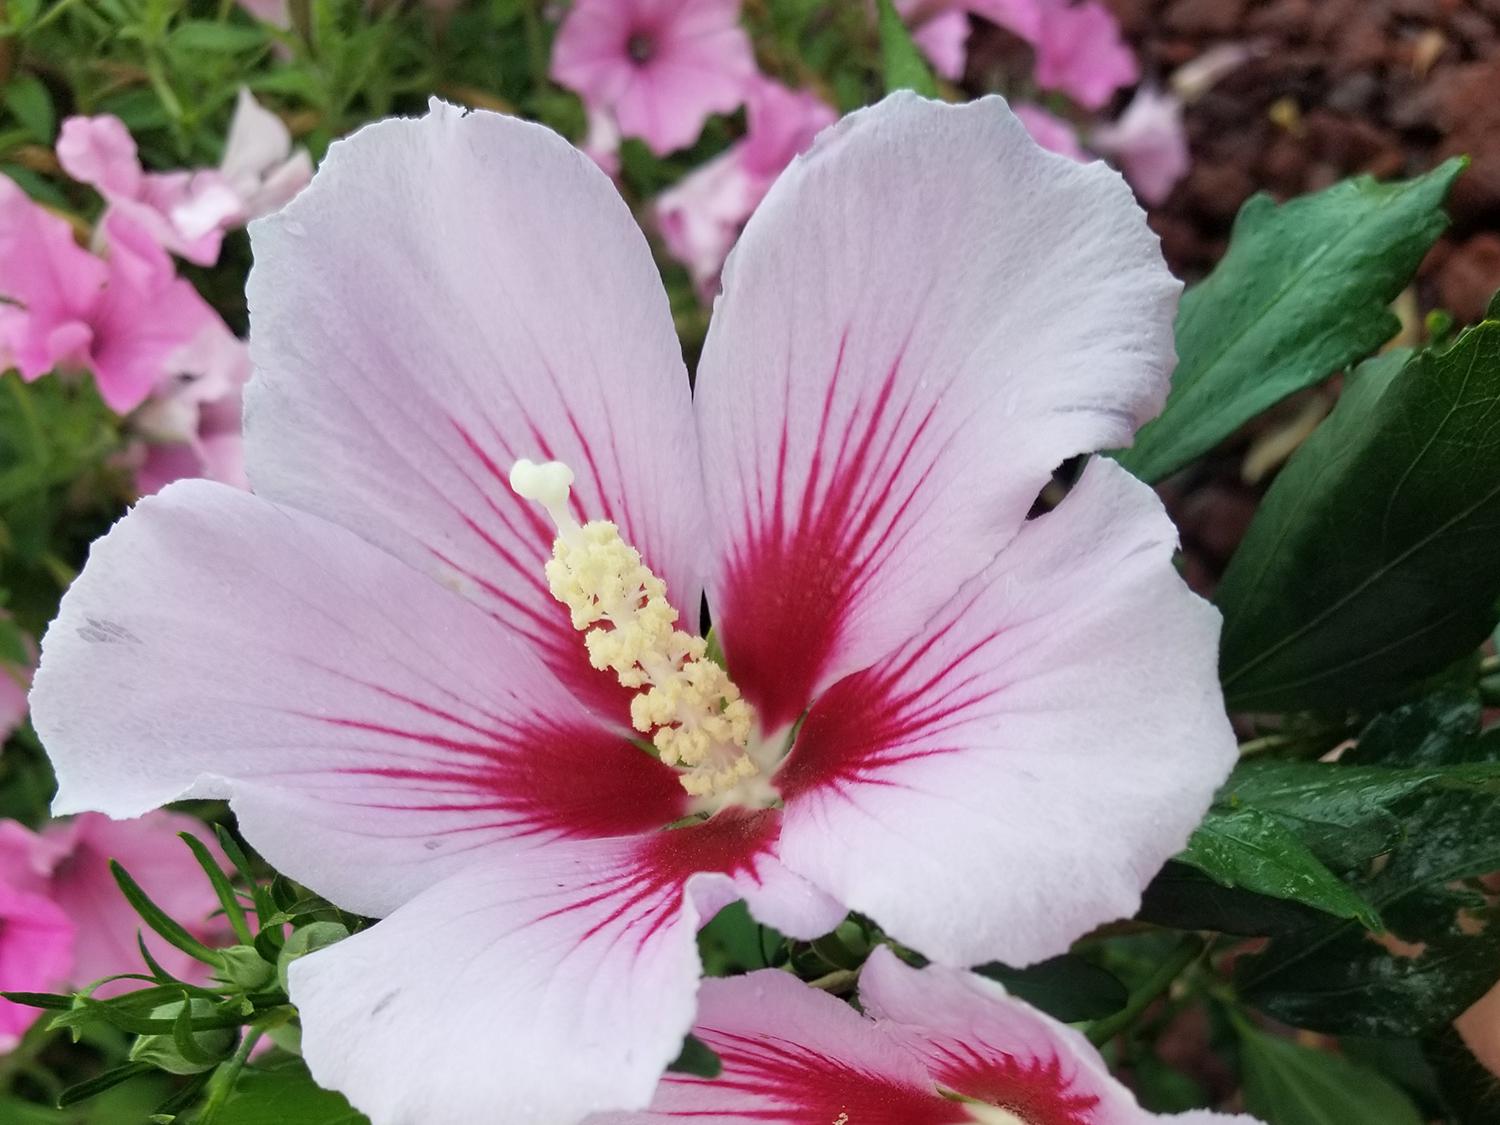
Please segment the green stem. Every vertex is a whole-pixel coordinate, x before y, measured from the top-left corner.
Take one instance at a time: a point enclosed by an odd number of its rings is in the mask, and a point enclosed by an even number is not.
[[[193,1125],[214,1125],[233,1091],[250,1055],[263,1033],[261,1028],[249,1028],[233,1055],[216,1069],[210,1082],[204,1105]]]
[[[1126,1005],[1117,1013],[1096,1021],[1089,1026],[1086,1032],[1088,1039],[1096,1046],[1101,1046],[1132,1025],[1139,1016],[1160,996],[1167,991],[1179,975],[1202,956],[1208,946],[1199,935],[1186,935],[1176,949],[1128,999]]]

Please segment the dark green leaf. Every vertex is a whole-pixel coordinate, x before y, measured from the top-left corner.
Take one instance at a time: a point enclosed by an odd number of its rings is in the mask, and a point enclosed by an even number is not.
[[[1098,1019],[1115,1014],[1124,1007],[1128,999],[1127,987],[1113,974],[1076,954],[1064,954],[1023,969],[1016,969],[997,963],[979,967],[975,971],[1003,985],[1007,991],[1065,1022],[1078,1022]]]
[[[927,97],[937,97],[939,92],[936,80],[891,0],[878,0],[878,28],[884,84],[887,92],[907,88]]]
[[[1247,201],[1236,222],[1229,251],[1209,277],[1184,295],[1175,330],[1179,362],[1165,411],[1139,432],[1133,446],[1119,455],[1120,462],[1143,479],[1156,481],[1205,452],[1274,403],[1366,357],[1394,335],[1399,324],[1386,307],[1411,279],[1416,267],[1447,223],[1441,205],[1462,164],[1456,160],[1417,180],[1383,185],[1363,176],[1279,206],[1262,194]]]
[[[1241,1061],[1247,1110],[1264,1121],[1282,1125],[1422,1125],[1422,1117],[1408,1098],[1379,1074],[1323,1050],[1312,1049],[1260,1031],[1239,1019],[1235,1021],[1241,1044]]]
[[[695,1036],[688,1035],[685,1039],[678,1057],[667,1068],[669,1072],[682,1073],[709,1079],[717,1078],[722,1070],[722,1062],[716,1053]]]
[[[5,106],[30,135],[35,143],[49,147],[53,142],[56,125],[56,115],[50,92],[40,80],[30,75],[21,75],[13,78],[5,88],[4,97]]]
[[[1252,806],[1211,810],[1178,859],[1202,870],[1227,887],[1239,887],[1269,896],[1296,901],[1341,918],[1355,918],[1368,929],[1381,929],[1380,919],[1371,906],[1327,868],[1301,839],[1272,814]]]
[[[1400,766],[1433,766],[1486,760],[1490,749],[1480,739],[1482,707],[1478,693],[1472,684],[1448,683],[1415,700],[1398,705],[1376,716],[1359,735],[1358,744],[1342,755],[1341,762],[1350,764]]]
[[[1351,922],[1334,922],[1273,940],[1263,953],[1238,963],[1236,975],[1243,997],[1287,1023],[1335,1034],[1391,1038],[1422,1037],[1447,1024],[1494,984],[1495,965],[1500,963],[1500,911],[1467,882],[1500,868],[1500,802],[1490,790],[1433,785],[1394,807],[1400,818],[1401,840],[1379,864],[1372,864],[1355,886],[1380,912],[1391,936],[1382,942]]]
[[[1194,867],[1169,861],[1146,888],[1137,917],[1154,925],[1183,930],[1209,930],[1227,934],[1253,936],[1286,934],[1315,925],[1326,918],[1325,914],[1289,901],[1222,886]]]
[[[1364,365],[1352,378],[1337,407],[1279,474],[1224,578],[1216,598],[1225,616],[1220,669],[1230,705],[1251,711],[1336,708],[1379,701],[1473,650],[1495,626],[1495,602],[1500,590],[1500,425],[1500,322],[1487,322],[1466,331],[1447,349],[1419,353],[1406,362],[1392,355]]]

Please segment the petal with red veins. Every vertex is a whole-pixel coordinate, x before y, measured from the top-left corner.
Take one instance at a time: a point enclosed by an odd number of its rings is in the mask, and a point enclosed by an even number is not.
[[[255,264],[249,282],[251,346],[257,374],[247,390],[246,462],[255,491],[339,522],[473,600],[534,643],[578,692],[626,726],[628,698],[610,676],[589,669],[582,644],[542,577],[555,532],[541,510],[511,493],[506,476],[517,458],[565,460],[575,471],[574,509],[580,519],[612,519],[658,575],[689,626],[696,622],[702,578],[703,506],[687,378],[665,296],[644,237],[610,180],[556,133],[516,118],[435,103],[424,119],[381,121],[334,145],[310,186],[278,213],[251,225]]]
[[[1158,1116],[1141,1109],[1130,1092],[1110,1075],[1101,1056],[1083,1035],[1005,993],[1002,987],[976,975],[935,965],[919,970],[903,964],[887,947],[879,947],[866,963],[860,978],[859,1002],[881,1031],[923,1060],[932,1080],[944,1088],[1006,1110],[1025,1122],[1040,1125],[1145,1125],[1149,1122],[1216,1122],[1256,1125],[1253,1119],[1199,1111],[1185,1116]]]
[[[641,1109],[692,1024],[699,971],[695,934],[704,917],[698,908],[703,881],[726,877],[748,888],[763,879],[776,822],[766,814],[729,813],[698,826],[624,839],[557,842],[521,856],[476,855],[474,864],[433,888],[366,932],[293,964],[290,993],[302,1016],[304,1054],[317,1081],[342,1091],[378,1125],[419,1122],[437,1125],[485,1120],[503,1106],[507,1125],[571,1125],[593,1111]]]
[[[1031,521],[979,579],[965,586],[920,635],[879,664],[837,683],[813,707],[774,782],[787,800],[781,854],[788,866],[934,960],[963,966],[994,960],[1020,966],[1058,953],[1093,926],[1135,912],[1141,890],[1164,861],[1183,846],[1237,756],[1215,673],[1220,615],[1188,591],[1171,564],[1176,534],[1154,493],[1110,461],[1095,461],[1056,510]]]
[[[910,637],[1014,536],[1053,468],[1073,454],[1127,444],[1134,430],[1161,408],[1173,362],[1172,321],[1180,286],[1169,274],[1143,213],[1119,175],[1101,166],[1081,166],[1041,150],[998,97],[954,107],[900,94],[843,119],[787,170],[752,217],[729,261],[697,377],[698,417],[717,558],[709,595],[731,671],[770,733],[786,727],[828,684],[879,659]]]
[[[147,499],[97,544],[47,635],[33,696],[34,721],[60,777],[54,812],[97,810],[125,818],[186,795],[231,798],[251,841],[273,864],[351,910],[383,914],[466,862],[476,848],[503,841],[532,845],[558,837],[603,837],[656,828],[684,815],[687,801],[673,771],[603,727],[526,647],[480,609],[340,527],[225,486],[190,480]]]
[[[962,1106],[940,1096],[916,1059],[843,1002],[808,986],[781,970],[767,970],[736,978],[705,981],[699,996],[699,1016],[692,1033],[718,1054],[724,1068],[718,1079],[706,1080],[675,1073],[665,1076],[649,1111],[641,1114],[609,1114],[590,1119],[587,1125],[642,1125],[688,1119],[731,1125],[770,1124],[787,1125],[947,1125],[971,1120]]]

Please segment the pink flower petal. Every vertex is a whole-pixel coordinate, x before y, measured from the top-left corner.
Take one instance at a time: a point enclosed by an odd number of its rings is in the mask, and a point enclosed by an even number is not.
[[[1142,1111],[1129,1091],[1111,1076],[1098,1052],[1081,1034],[1006,994],[1000,986],[975,975],[934,965],[920,971],[904,965],[887,947],[878,948],[865,966],[860,979],[860,1004],[886,1034],[925,1061],[932,1081],[950,1090],[1008,1110],[1022,1121],[1056,1122],[1060,1125],[1143,1125],[1151,1122],[1255,1124],[1252,1118],[1200,1112],[1181,1116],[1160,1116]]]
[[[10,179],[0,176],[0,296],[13,303],[5,308],[14,311],[1,322],[0,348],[28,380],[35,379],[86,348],[92,333],[87,323],[107,279],[107,268],[101,260],[78,245],[68,222],[34,203]]]
[[[812,93],[791,88],[758,76],[747,88],[747,133],[738,149],[743,167],[758,182],[754,202],[758,203],[787,165],[799,154],[809,147],[820,132],[834,124],[839,114],[832,107]]]
[[[658,827],[684,815],[686,798],[672,770],[600,727],[539,662],[481,610],[340,527],[223,486],[188,480],[142,502],[96,546],[46,637],[33,696],[33,717],[60,776],[54,811],[97,810],[130,817],[183,795],[230,797],[249,840],[280,868],[353,910],[380,915],[468,861],[475,848],[498,842],[536,843],[560,836],[607,836]]]
[[[221,191],[222,183],[216,172],[181,170],[163,173],[143,173],[135,143],[124,123],[112,115],[72,117],[64,121],[55,150],[59,162],[70,176],[95,188],[106,199],[111,211],[121,213],[162,247],[200,265],[213,265],[219,253],[223,232],[214,225],[226,205],[234,200]],[[213,215],[215,222],[200,223],[205,212]],[[179,213],[187,218],[186,225],[177,221]]]
[[[75,928],[60,908],[44,896],[0,884],[0,991],[51,991],[61,986],[67,975],[72,957]],[[0,1053],[13,1049],[29,1027],[45,1014],[43,1010],[0,999]]]
[[[279,27],[286,28],[290,26],[290,21],[287,0],[235,0],[240,7],[260,21]]]
[[[1085,109],[1095,110],[1104,106],[1117,90],[1135,83],[1139,77],[1139,65],[1132,50],[1124,41],[1118,21],[1101,0],[1085,0],[1078,4],[1053,3],[1042,6],[1040,32],[1034,43],[1037,51],[1036,82],[1044,89],[1062,91]]]
[[[698,972],[695,933],[703,917],[693,904],[706,867],[739,877],[759,869],[757,821],[734,820],[637,838],[559,843],[518,858],[488,857],[433,888],[369,930],[293,965],[290,991],[303,1017],[303,1051],[316,1079],[343,1092],[379,1125],[398,1122],[470,1121],[503,1106],[507,1125],[564,1125],[595,1111],[642,1108],[692,1023]]]
[[[964,6],[974,13],[997,25],[1006,29],[1025,41],[1034,44],[1041,38],[1044,9],[1060,6],[1068,0],[963,0]]]
[[[101,227],[107,245],[108,281],[89,318],[93,332],[88,359],[105,403],[122,415],[140,405],[166,374],[170,357],[219,317],[187,280],[177,277],[170,259],[150,233],[129,220],[123,211],[109,214]]]
[[[689,625],[696,622],[706,537],[688,385],[666,300],[646,242],[612,183],[578,151],[542,127],[507,117],[435,104],[426,119],[383,121],[334,146],[310,188],[251,232],[257,260],[248,283],[257,377],[246,392],[248,473],[258,492],[341,523],[480,605],[536,646],[578,692],[623,722],[624,694],[610,675],[588,668],[583,643],[542,578],[554,533],[541,511],[513,494],[505,479],[515,458],[564,459],[576,472],[574,499],[579,518],[611,518],[667,584],[669,596]]]
[[[55,148],[56,156],[63,169],[71,178],[95,188],[103,195],[133,198],[141,191],[143,175],[135,141],[122,121],[111,114],[94,117],[73,116],[63,120]]]
[[[836,684],[815,704],[775,782],[787,799],[781,853],[787,865],[932,959],[961,966],[998,959],[1019,966],[1059,953],[1090,927],[1134,913],[1142,889],[1164,861],[1182,847],[1235,760],[1235,747],[1215,675],[1219,615],[1189,592],[1170,563],[1176,535],[1153,492],[1108,461],[1096,461],[1057,510],[1030,522],[985,572],[937,615],[923,634],[874,667]]]
[[[590,1119],[587,1125],[642,1125],[688,1119],[724,1125],[831,1125],[842,1120],[850,1125],[948,1125],[972,1120],[963,1106],[940,1096],[916,1059],[842,1001],[805,985],[784,971],[767,970],[736,978],[705,981],[699,995],[699,1014],[693,1033],[720,1056],[724,1072],[712,1081],[671,1073],[664,1078],[649,1112],[638,1114],[609,1114]]]
[[[1143,201],[1153,206],[1163,203],[1181,179],[1186,176],[1191,162],[1181,100],[1172,94],[1166,94],[1149,87],[1142,87],[1118,120],[1095,131],[1091,141],[1097,148],[1115,159]]]
[[[641,137],[659,155],[693,143],[710,114],[730,112],[743,102],[745,85],[757,72],[748,36],[739,24],[740,0],[577,0],[562,23],[554,48],[550,75],[560,83],[580,93],[591,111],[611,111],[624,135]]]
[[[944,9],[928,0],[898,0],[896,7],[903,17],[908,19],[915,13],[920,19],[912,28],[912,39],[927,58],[938,75],[951,81],[962,79],[967,55],[967,44],[971,29],[968,14],[962,7]]]
[[[214,916],[221,908],[207,876],[177,833],[191,832],[218,854],[211,832],[200,820],[160,810],[135,820],[115,821],[97,813],[85,814],[66,824],[51,824],[44,834],[66,849],[56,862],[50,877],[50,894],[77,929],[76,953],[67,979],[79,987],[106,976],[147,971],[136,944],[136,933],[141,931],[154,957],[170,972],[185,980],[203,979],[206,968],[147,929],[120,890],[108,866],[111,859],[119,861],[159,907],[209,945],[225,944],[228,934],[225,919]],[[139,987],[138,983],[121,982],[96,993],[106,997]]]
[[[655,205],[656,218],[669,253],[687,266],[700,293],[706,299],[714,293],[720,270],[743,225],[787,164],[812,143],[815,136],[837,119],[833,109],[817,97],[763,78],[753,81],[748,88],[747,132],[745,138],[659,196]]]
[[[310,182],[313,172],[311,160],[305,149],[294,150],[289,130],[280,117],[259,104],[247,88],[241,86],[218,171],[238,198],[239,206],[234,218],[240,223],[272,213],[288,202]]]
[[[1077,132],[1070,123],[1038,106],[1029,104],[1018,104],[1012,108],[1034,140],[1044,148],[1079,162],[1086,162],[1092,159],[1084,150],[1079,140]]]
[[[908,638],[1014,535],[1055,465],[1077,452],[1120,445],[1161,406],[1173,361],[1172,318],[1180,286],[1168,273],[1143,214],[1118,176],[1102,166],[1080,166],[1041,151],[998,97],[955,107],[898,94],[841,122],[782,176],[750,221],[726,268],[724,288],[704,349],[697,386],[701,442],[719,565],[709,596],[732,672],[769,732],[786,727],[825,686],[881,657]]]
[[[687,267],[699,292],[705,299],[712,294],[719,272],[744,223],[754,209],[764,188],[759,191],[738,150],[730,150],[695,170],[657,198],[653,209],[667,252]]]

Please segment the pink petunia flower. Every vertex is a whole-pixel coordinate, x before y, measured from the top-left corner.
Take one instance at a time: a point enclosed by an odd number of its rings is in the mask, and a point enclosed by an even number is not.
[[[314,170],[307,150],[293,147],[290,131],[280,117],[260,105],[245,86],[240,88],[218,173],[231,198],[226,198],[222,192],[202,193],[173,210],[173,223],[189,238],[202,237],[211,231],[233,229],[281,208],[309,183]]]
[[[133,418],[135,432],[145,439],[135,475],[138,494],[147,495],[178,479],[201,477],[246,489],[241,424],[243,391],[252,371],[247,347],[216,316],[190,343],[170,357],[166,376],[150,399]]]
[[[748,95],[747,132],[745,138],[659,196],[653,210],[670,254],[687,266],[701,294],[711,293],[727,256],[742,226],[791,160],[807,148],[822,129],[833,123],[837,115],[824,101],[809,93],[794,90],[762,77],[751,83]]]
[[[56,808],[131,816],[182,796],[228,798],[248,839],[285,873],[379,923],[291,968],[311,1072],[382,1124],[473,1121],[503,1104],[512,1125],[564,1125],[597,1111],[643,1108],[694,1019],[698,925],[736,897],[782,933],[811,939],[854,908],[938,962],[1024,964],[1056,953],[1095,924],[1132,913],[1152,873],[1182,846],[1236,757],[1215,673],[1219,615],[1187,590],[1170,563],[1176,535],[1152,490],[1100,459],[1052,513],[1026,519],[1058,463],[1123,443],[1165,400],[1178,291],[1138,205],[1118,174],[1041,151],[999,98],[954,107],[900,94],[842,121],[775,182],[733,251],[691,393],[663,288],[625,201],[591,161],[541,125],[435,103],[426,119],[383,121],[335,145],[307,192],[254,228],[246,459],[255,496],[201,480],[180,482],[143,501],[95,548],[44,641],[32,716],[60,776]],[[727,667],[708,660],[697,611],[705,590]]]
[[[193,338],[213,313],[188,282],[177,277],[169,258],[157,243],[122,212],[107,216],[101,228],[106,255],[102,259],[76,244],[70,224],[31,201],[13,182],[0,176],[0,297],[8,303],[0,307],[0,350],[29,382],[54,369],[87,369],[93,373],[105,403],[124,415],[143,401],[160,378],[169,355]]]
[[[744,102],[746,84],[757,72],[749,37],[739,23],[740,0],[577,0],[566,15],[555,41],[550,74],[556,81],[580,94],[590,111],[611,113],[623,135],[641,138],[659,155],[693,144],[710,114],[731,112]]]
[[[218,259],[223,233],[219,219],[231,214],[238,202],[234,191],[215,170],[183,170],[152,174],[142,170],[133,136],[117,117],[105,115],[94,117],[70,117],[63,122],[55,152],[65,172],[74,179],[95,188],[106,200],[110,214],[122,215],[164,249],[198,265],[212,265]],[[204,224],[201,217],[212,214],[214,222]],[[183,216],[194,216],[192,223],[184,222]]]
[[[227,935],[227,923],[215,914],[221,906],[204,872],[177,834],[190,831],[217,855],[218,847],[201,821],[179,813],[158,810],[132,820],[114,820],[92,812],[45,826],[35,861],[45,874],[45,894],[60,907],[78,931],[68,979],[80,987],[105,976],[145,972],[135,935],[143,930],[147,946],[160,965],[179,979],[202,981],[207,968],[147,929],[118,888],[108,863],[116,859],[160,907],[207,945],[219,944]],[[139,982],[122,981],[105,986],[95,994],[109,996],[140,987]]]
[[[106,976],[146,971],[134,938],[146,928],[119,889],[109,869],[109,859],[118,859],[159,906],[207,943],[223,938],[223,921],[210,917],[220,905],[200,867],[175,833],[189,830],[204,839],[203,823],[175,813],[154,812],[135,820],[114,822],[96,813],[50,824],[38,835],[15,821],[0,821],[0,968],[7,976],[0,988],[21,991],[49,991],[64,987],[81,987]],[[147,930],[146,944],[161,965],[180,979],[203,980],[205,967]],[[0,999],[0,1050],[9,1049],[42,1012]],[[127,981],[102,986],[95,995],[110,996],[141,986]]]
[[[33,855],[40,838],[15,821],[0,821],[0,991],[51,991],[63,986],[72,967],[76,926],[49,897],[33,869]],[[11,1051],[45,1011],[0,998],[0,1053]]]
[[[1153,206],[1163,203],[1189,171],[1191,160],[1183,114],[1183,102],[1176,96],[1146,86],[1141,88],[1118,120],[1095,131],[1091,138],[1093,146],[1116,161],[1143,201]]]
[[[1093,159],[1083,148],[1075,128],[1067,121],[1034,104],[1018,104],[1012,108],[1034,140],[1044,148],[1079,162],[1086,162]]]
[[[724,1073],[714,1081],[671,1073],[663,1081],[648,1113],[595,1115],[587,1125],[664,1125],[684,1119],[727,1125],[770,1123],[781,1125],[936,1125],[1146,1125],[1157,1122],[1179,1125],[1259,1125],[1251,1117],[1201,1111],[1161,1116],[1141,1109],[1131,1092],[1110,1075],[1102,1058],[1081,1034],[1006,994],[1001,986],[973,974],[935,966],[920,970],[906,966],[887,947],[879,947],[859,978],[863,1014],[777,969],[704,982],[694,1034],[721,1057]]]
[[[1052,0],[1040,6],[1040,19],[1037,36],[1032,42],[1036,50],[1036,81],[1043,89],[1062,91],[1084,108],[1094,110],[1102,108],[1118,90],[1134,83],[1139,77],[1139,67],[1134,53],[1124,41],[1118,21],[1101,0],[1088,0],[1075,4]]]

